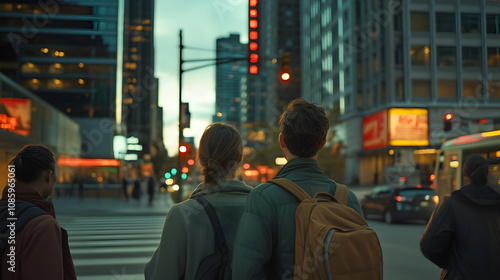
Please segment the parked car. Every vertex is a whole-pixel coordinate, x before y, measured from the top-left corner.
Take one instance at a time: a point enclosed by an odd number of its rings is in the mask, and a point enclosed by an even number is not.
[[[374,216],[381,218],[387,223],[391,223],[415,219],[421,219],[428,220],[440,200],[434,189],[420,186],[404,187],[398,187],[387,185],[375,187],[362,201],[362,210],[366,218]]]

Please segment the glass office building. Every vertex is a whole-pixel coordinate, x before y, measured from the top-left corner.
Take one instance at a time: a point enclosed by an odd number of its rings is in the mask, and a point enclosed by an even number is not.
[[[89,1],[72,0],[63,2],[55,1],[3,1],[0,5],[0,17],[3,21],[0,25],[0,71],[68,115],[74,117],[98,117],[115,119],[118,33],[117,27],[118,17],[118,0]]]
[[[303,90],[305,98],[323,104],[329,108],[338,107],[344,124],[339,129],[339,134],[347,144],[346,180],[366,184],[391,182],[396,178],[418,174],[423,178],[432,171],[433,159],[442,141],[466,134],[495,129],[500,125],[500,34],[499,30],[500,2],[485,0],[400,0],[383,1],[307,0],[302,2]],[[408,130],[405,134],[396,129],[399,120],[412,120],[419,124],[417,130]],[[446,113],[453,113],[452,130],[445,131],[443,124]],[[430,183],[423,179],[415,178],[414,182]],[[395,139],[397,133],[406,139]],[[378,140],[381,144],[373,145]]]

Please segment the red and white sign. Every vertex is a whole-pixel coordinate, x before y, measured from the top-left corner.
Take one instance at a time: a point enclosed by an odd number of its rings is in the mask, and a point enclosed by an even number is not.
[[[383,148],[388,145],[388,141],[387,137],[388,133],[387,122],[387,110],[384,110],[377,113],[368,116],[364,118],[362,124],[363,146],[363,150],[370,150],[374,149]]]
[[[26,136],[30,135],[31,123],[31,99],[9,98],[0,98],[0,104],[5,110],[7,114],[0,114],[0,128],[3,129],[8,130],[21,135]]]
[[[429,144],[428,110],[419,108],[392,108],[388,110],[389,120],[389,145],[394,146],[428,146]]]

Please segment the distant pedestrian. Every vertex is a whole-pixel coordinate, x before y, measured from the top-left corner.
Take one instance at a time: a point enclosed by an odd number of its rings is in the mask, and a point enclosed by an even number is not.
[[[132,192],[132,198],[139,201],[141,197],[142,192],[141,181],[138,179],[137,178],[134,182],[134,186]]]
[[[234,180],[235,174],[243,156],[243,150],[242,139],[238,131],[232,126],[220,123],[214,123],[207,127],[200,140],[198,156],[204,178],[203,183],[199,184],[188,200],[173,206],[168,213],[162,233],[160,244],[145,268],[145,280],[176,279],[190,280],[197,279],[230,279],[232,250],[239,221],[244,209],[244,205],[251,188],[240,181]]]
[[[128,186],[130,182],[129,178],[125,177],[124,178],[122,184],[123,195],[124,195],[125,199],[128,203],[129,200],[128,191]]]
[[[450,196],[445,197],[434,212],[421,239],[420,246],[423,255],[444,270],[442,279],[459,280],[473,280],[477,279],[486,280],[496,280],[500,278],[500,195],[488,185],[488,162],[482,156],[472,155],[465,162],[463,170],[465,186],[461,189],[453,192]]]
[[[148,185],[147,192],[148,190],[149,200],[149,206],[152,206],[153,198],[154,198],[155,188],[155,179],[154,181],[153,176],[150,176],[147,183]]]
[[[79,187],[78,188],[80,201],[83,201],[84,197],[84,185],[81,181],[79,184]]]
[[[56,181],[56,164],[53,153],[45,147],[40,145],[28,145],[19,151],[9,164],[9,174],[13,174],[3,192],[2,200],[0,202],[0,242],[2,257],[0,278],[4,280],[36,279],[67,280],[77,279],[71,254],[69,249],[67,232],[61,228],[56,219],[53,204],[46,201],[54,189]],[[10,239],[7,245],[7,236],[15,236],[15,239]],[[15,222],[6,219],[17,217]],[[14,228],[7,224],[15,223]],[[10,206],[14,202],[16,207]]]

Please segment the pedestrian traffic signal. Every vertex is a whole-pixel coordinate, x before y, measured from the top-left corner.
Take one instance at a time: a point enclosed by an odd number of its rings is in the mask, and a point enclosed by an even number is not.
[[[289,81],[291,77],[290,70],[291,70],[290,65],[290,52],[283,52],[281,62],[281,68],[280,77],[283,82],[285,82]]]
[[[452,128],[452,120],[454,116],[452,115],[454,114],[448,113],[446,115],[445,113],[444,120],[444,131],[450,131]]]

